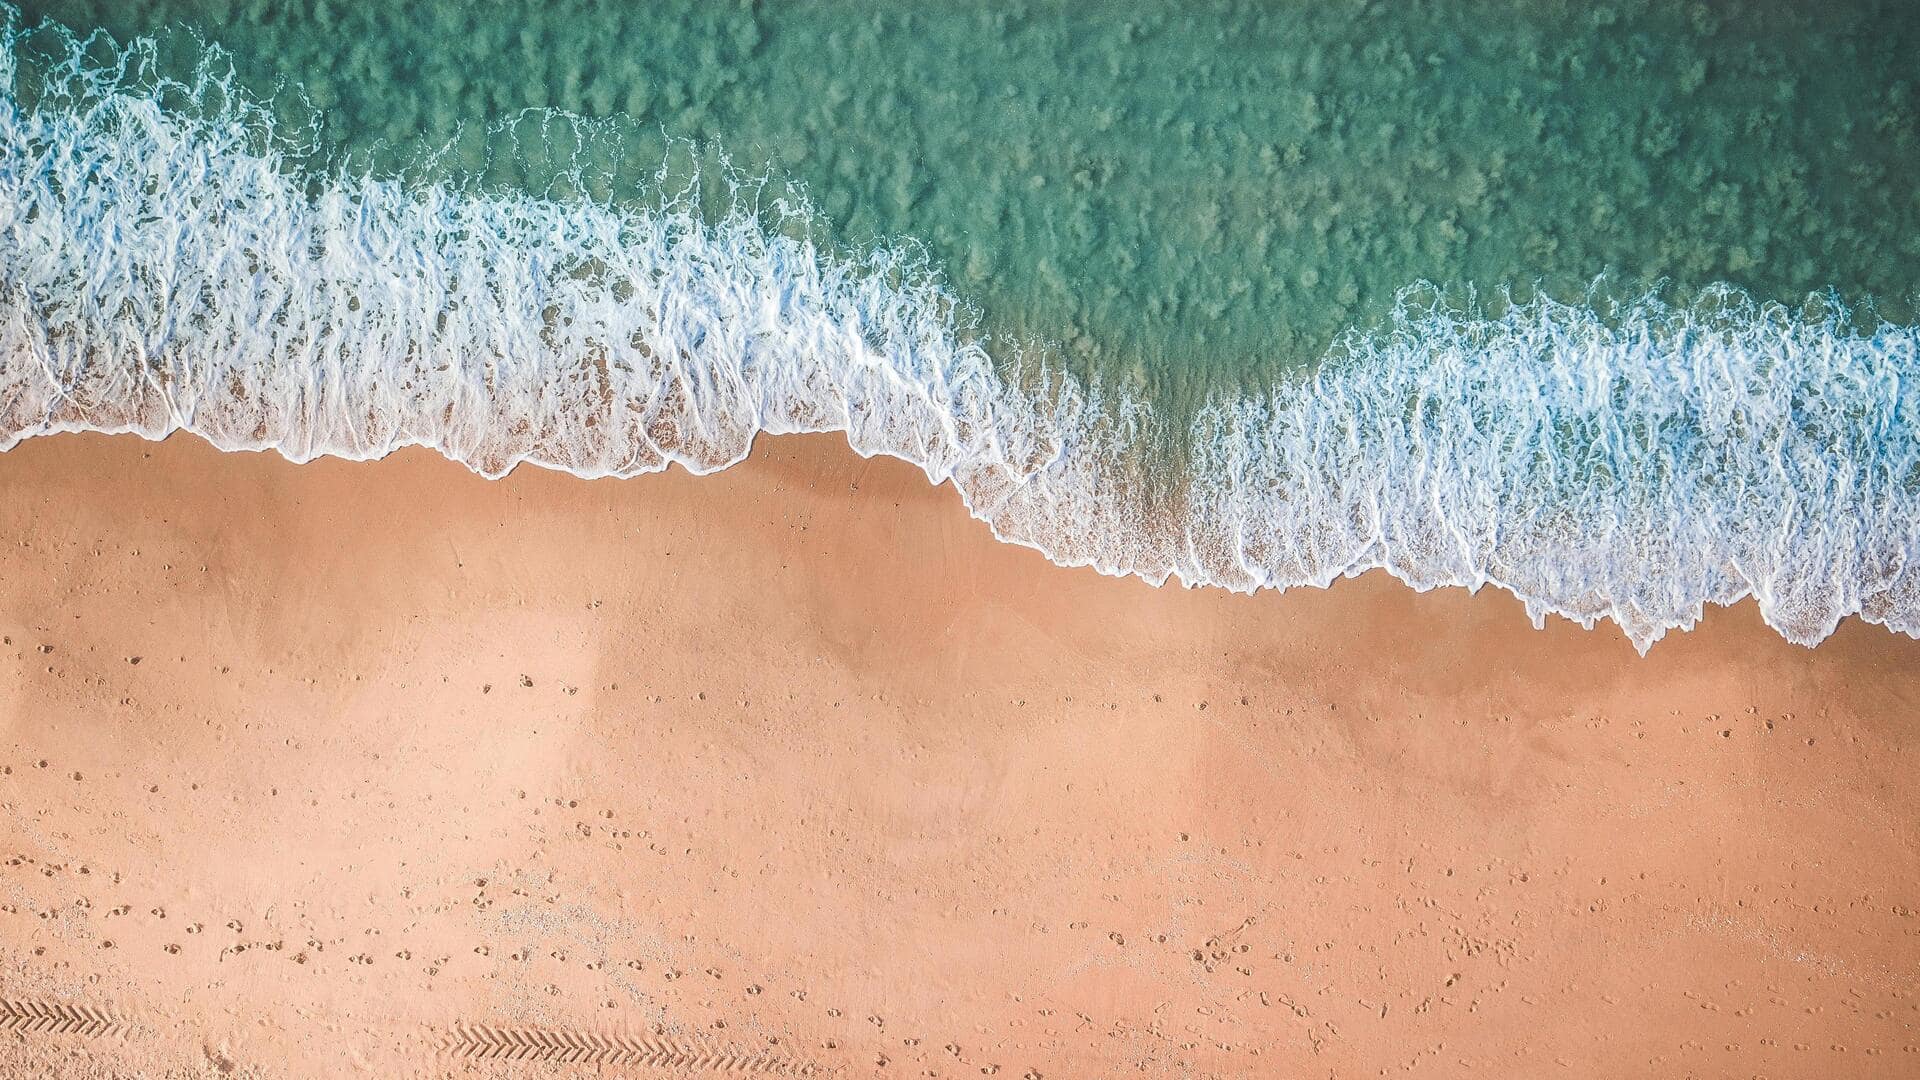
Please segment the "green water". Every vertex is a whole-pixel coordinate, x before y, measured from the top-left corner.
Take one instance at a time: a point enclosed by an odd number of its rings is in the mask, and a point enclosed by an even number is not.
[[[389,171],[451,141],[444,168],[524,182],[533,165],[490,160],[476,133],[532,107],[609,118],[630,162],[659,162],[672,137],[700,141],[747,171],[767,169],[805,185],[839,245],[916,238],[996,338],[1051,341],[1073,367],[1175,402],[1310,363],[1341,330],[1378,321],[1400,287],[1424,278],[1458,292],[1541,285],[1561,299],[1579,298],[1603,271],[1617,294],[1665,277],[1676,297],[1718,280],[1788,303],[1829,287],[1896,320],[1911,319],[1920,263],[1920,3],[1567,3],[1532,0],[1307,3],[873,3],[563,2],[281,3],[208,0],[29,1],[27,13],[126,36],[184,24],[230,50],[243,81],[262,94],[296,83],[320,112],[323,153]]]

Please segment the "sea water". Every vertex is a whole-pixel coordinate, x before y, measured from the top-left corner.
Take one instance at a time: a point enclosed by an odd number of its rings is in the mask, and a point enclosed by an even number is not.
[[[1618,622],[1638,647],[1746,595],[1787,638],[1811,645],[1851,614],[1920,634],[1920,445],[1914,429],[1920,149],[1911,68],[1920,22],[1902,5],[1456,3],[428,5],[64,4],[7,15],[0,69],[0,445],[58,430],[196,431],[224,447],[364,457],[423,443],[492,476],[524,460],[593,476],[738,462],[758,432],[843,430],[859,452],[903,457],[956,488],[997,534],[1070,565],[1243,590],[1318,583],[1381,566],[1417,587],[1497,584],[1535,614]]]

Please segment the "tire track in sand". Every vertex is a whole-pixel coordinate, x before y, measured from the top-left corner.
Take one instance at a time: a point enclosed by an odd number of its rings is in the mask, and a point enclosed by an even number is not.
[[[126,1035],[129,1025],[125,1020],[106,1009],[52,1002],[0,999],[0,1030],[39,1034],[64,1034],[91,1037],[107,1037]]]
[[[659,1039],[639,1038],[562,1029],[456,1024],[451,1038],[443,1046],[447,1052],[463,1058],[610,1065],[724,1073],[775,1075],[811,1075],[816,1069],[810,1064],[773,1056],[728,1049],[717,1050]]]

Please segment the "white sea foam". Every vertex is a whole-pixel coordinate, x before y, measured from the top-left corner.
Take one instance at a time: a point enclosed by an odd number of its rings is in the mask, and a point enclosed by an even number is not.
[[[1535,618],[1614,619],[1638,647],[1748,594],[1788,639],[1813,645],[1850,613],[1920,637],[1919,327],[1857,328],[1837,302],[1801,313],[1755,303],[1730,288],[1682,311],[1650,297],[1612,315],[1541,299],[1489,318],[1406,293],[1385,332],[1348,335],[1313,375],[1202,409],[1175,475],[1144,450],[1157,419],[1149,403],[1099,393],[1042,366],[1000,367],[955,325],[956,305],[914,254],[883,250],[862,261],[831,257],[742,210],[705,221],[683,200],[656,211],[366,178],[300,176],[263,136],[264,116],[207,71],[190,87],[135,76],[126,57],[66,39],[64,58],[21,66],[21,36],[9,23],[0,69],[0,450],[31,436],[70,430],[197,433],[223,448],[368,458],[420,443],[493,477],[524,461],[588,476],[722,468],[743,458],[758,432],[843,431],[859,453],[899,456],[955,487],[997,534],[1071,566],[1243,590],[1316,584],[1381,566],[1416,587],[1498,585],[1523,598]]]

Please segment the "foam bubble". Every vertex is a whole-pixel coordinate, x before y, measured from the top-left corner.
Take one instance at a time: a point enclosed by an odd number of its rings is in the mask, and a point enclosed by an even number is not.
[[[1920,327],[1858,327],[1836,300],[1795,313],[1724,288],[1681,310],[1649,296],[1608,314],[1543,298],[1491,315],[1408,290],[1383,331],[1348,334],[1313,375],[1205,406],[1181,437],[1177,469],[1146,450],[1169,422],[1150,403],[1085,385],[1042,363],[998,364],[956,322],[957,303],[913,251],[881,249],[862,259],[828,255],[740,207],[709,219],[684,198],[651,210],[355,176],[301,176],[262,136],[265,116],[206,67],[187,86],[141,75],[125,51],[103,61],[99,43],[59,39],[23,69],[23,36],[9,19],[0,53],[0,142],[0,448],[57,431],[195,432],[221,447],[365,459],[418,443],[494,477],[525,461],[586,476],[716,470],[743,459],[757,433],[843,431],[858,453],[899,456],[955,487],[996,534],[1071,566],[1241,590],[1317,585],[1380,566],[1416,587],[1498,585],[1523,598],[1533,616],[1616,621],[1641,650],[1714,604],[1750,597],[1788,639],[1812,645],[1850,614],[1920,637],[1920,442],[1914,430]]]

